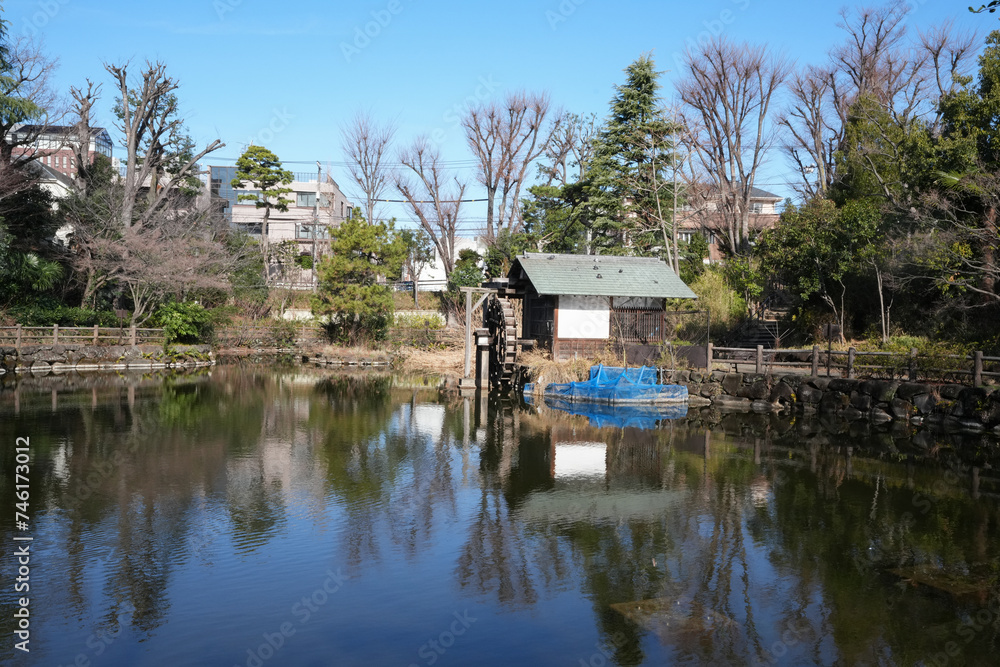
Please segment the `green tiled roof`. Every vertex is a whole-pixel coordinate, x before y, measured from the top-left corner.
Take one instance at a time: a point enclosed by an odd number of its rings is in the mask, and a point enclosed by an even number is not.
[[[687,285],[680,279],[664,261],[654,258],[601,255],[583,255],[526,253],[517,257],[510,274],[512,281],[517,280],[520,266],[539,295],[578,295],[677,298],[697,298]]]

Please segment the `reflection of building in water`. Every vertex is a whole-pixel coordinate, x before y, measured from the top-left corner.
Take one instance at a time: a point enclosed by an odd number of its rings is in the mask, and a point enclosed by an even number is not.
[[[582,442],[565,442],[559,443],[553,442],[553,477],[558,481],[570,481],[583,478],[600,478],[603,482],[607,473],[607,443],[599,441],[584,441]]]
[[[610,429],[563,423],[557,423],[549,428],[552,466],[552,477],[556,482],[576,480],[593,480],[599,478],[610,487],[659,486],[661,477],[660,443],[665,434],[669,440],[669,430],[646,430],[634,428]]]

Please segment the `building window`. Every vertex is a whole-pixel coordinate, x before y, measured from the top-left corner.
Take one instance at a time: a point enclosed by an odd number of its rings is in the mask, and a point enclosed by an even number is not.
[[[679,231],[677,235],[679,242],[688,243],[692,240],[693,233],[688,231]]]
[[[761,214],[763,211],[763,204],[760,202],[751,202],[751,213],[756,214]]]
[[[256,202],[260,200],[261,191],[251,190],[239,191],[237,194],[237,204],[255,206]],[[244,196],[248,197],[252,197],[252,199],[243,199]]]
[[[328,240],[330,237],[329,227],[322,224],[300,223],[296,225],[296,239],[308,241],[314,238],[317,240]],[[315,229],[315,238],[313,235]]]
[[[316,194],[311,192],[296,192],[296,206],[301,207],[315,207],[316,203]]]

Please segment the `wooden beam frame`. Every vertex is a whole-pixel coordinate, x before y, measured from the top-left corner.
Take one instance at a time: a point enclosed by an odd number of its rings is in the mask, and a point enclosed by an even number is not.
[[[492,294],[498,293],[496,289],[479,287],[460,287],[460,291],[465,293],[466,308],[465,323],[465,344],[464,373],[463,378],[467,379],[471,377],[471,363],[473,343],[472,342],[472,334],[471,317],[473,312]],[[473,294],[482,294],[482,296],[473,304]]]

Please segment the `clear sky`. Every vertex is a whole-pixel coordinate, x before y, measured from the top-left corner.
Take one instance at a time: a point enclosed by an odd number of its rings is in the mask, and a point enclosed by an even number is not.
[[[42,39],[46,53],[60,61],[53,83],[61,93],[90,79],[104,84],[97,121],[112,130],[113,85],[102,64],[131,60],[136,70],[146,59],[165,62],[168,74],[180,81],[179,98],[190,133],[201,146],[218,137],[227,146],[207,158],[206,164],[231,164],[249,142],[269,147],[294,171],[313,172],[317,159],[329,167],[341,187],[359,201],[343,167],[339,128],[359,109],[370,110],[376,118],[397,122],[397,144],[406,144],[422,133],[439,139],[442,153],[459,177],[472,183],[467,197],[483,196],[458,121],[464,103],[501,97],[509,90],[549,91],[554,107],[605,117],[615,84],[624,82],[623,68],[644,52],[651,52],[662,75],[663,97],[669,103],[685,47],[720,32],[736,40],[767,44],[800,65],[825,63],[827,51],[845,37],[837,25],[841,3],[815,0],[686,0],[682,2],[611,2],[604,0],[512,0],[489,3],[417,0],[362,0],[354,2],[283,2],[271,0],[174,0],[165,3],[134,0],[4,0],[11,36],[28,35]],[[908,28],[914,32],[951,19],[959,30],[977,30],[981,38],[1000,25],[995,15],[970,15],[966,0],[912,0]],[[757,186],[791,197],[792,168],[775,152]],[[485,214],[483,203],[466,206],[464,229],[472,230]]]

